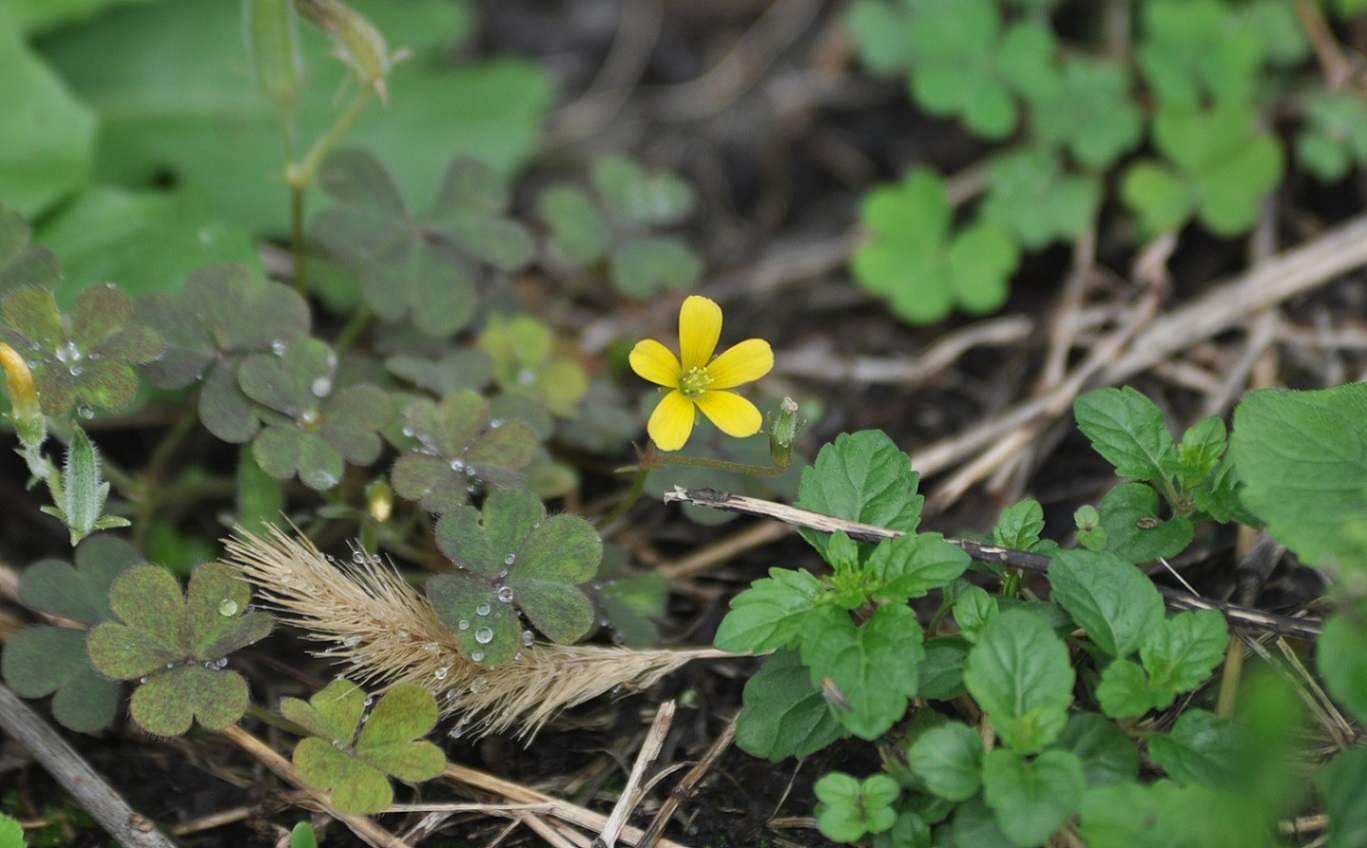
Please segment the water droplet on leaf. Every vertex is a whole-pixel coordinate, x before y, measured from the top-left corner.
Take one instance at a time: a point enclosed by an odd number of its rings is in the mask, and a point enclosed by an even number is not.
[[[484,627],[476,631],[475,636],[476,641],[481,644],[487,644],[492,641],[494,634],[492,628]]]

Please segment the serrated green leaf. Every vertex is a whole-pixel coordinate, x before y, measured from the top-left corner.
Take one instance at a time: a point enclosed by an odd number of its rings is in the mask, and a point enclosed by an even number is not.
[[[869,557],[867,568],[878,584],[872,595],[878,599],[901,603],[911,598],[920,597],[934,589],[941,588],[960,576],[969,565],[970,559],[964,551],[945,542],[939,534],[928,533],[906,535],[880,542]]]
[[[804,617],[801,657],[810,670],[813,685],[830,680],[847,702],[848,709],[836,710],[836,716],[843,725],[861,738],[874,739],[886,732],[905,713],[908,699],[917,693],[917,666],[923,655],[921,630],[914,612],[907,606],[889,604],[878,608],[874,615],[856,628],[846,612],[827,605]]]
[[[1175,614],[1150,631],[1140,647],[1140,656],[1153,688],[1170,689],[1179,693],[1193,690],[1209,679],[1215,667],[1223,660],[1229,641],[1228,625],[1220,611],[1207,609]]]
[[[1174,556],[1184,550],[1191,542],[1194,532],[1191,520],[1184,516],[1175,516],[1166,520],[1160,518],[1159,495],[1151,486],[1141,483],[1127,483],[1114,488],[1104,497],[1098,509],[1102,526],[1106,533],[1106,551],[1129,562],[1141,563]]]
[[[1151,758],[1178,784],[1192,783],[1210,785],[1226,784],[1233,776],[1241,742],[1237,728],[1231,721],[1201,709],[1190,709],[1181,713],[1169,734],[1156,733],[1149,736],[1148,748]]]
[[[1367,384],[1351,384],[1314,392],[1283,392],[1265,389],[1247,393],[1235,410],[1230,455],[1245,484],[1239,495],[1242,502],[1267,524],[1268,533],[1291,548],[1306,565],[1338,567],[1356,575],[1367,558],[1367,544],[1352,528],[1367,522],[1367,446],[1361,437],[1361,423],[1367,415]]]
[[[1140,756],[1133,740],[1114,722],[1095,712],[1074,712],[1056,743],[1059,748],[1073,753],[1082,764],[1087,787],[1117,784],[1134,781],[1139,774]]]
[[[964,636],[970,642],[976,644],[986,627],[998,616],[1000,609],[998,599],[981,588],[961,580],[955,594],[952,607],[955,620]]]
[[[1169,690],[1156,690],[1150,687],[1147,675],[1139,664],[1126,659],[1112,661],[1103,671],[1094,693],[1105,715],[1112,718],[1122,718],[1140,716],[1152,709],[1169,707],[1177,694]]]
[[[1049,579],[1055,598],[1101,649],[1112,656],[1125,657],[1135,652],[1151,630],[1163,623],[1164,606],[1161,596],[1150,580],[1133,565],[1112,554],[1076,550],[1060,551],[1051,559]]]
[[[1029,552],[1040,540],[1040,534],[1045,526],[1043,510],[1039,502],[1033,499],[1025,499],[1003,510],[992,532],[992,541],[995,545]]]
[[[743,692],[743,707],[738,720],[736,743],[745,752],[777,762],[790,756],[805,757],[848,735],[848,731],[835,719],[819,689],[811,684],[809,672],[795,650],[779,650],[765,660],[759,670],[746,682]]]
[[[963,666],[971,647],[971,642],[959,636],[934,636],[927,639],[924,646],[925,654],[918,668],[918,695],[928,700],[950,700],[965,691],[963,680]]]
[[[1342,751],[1315,773],[1314,780],[1329,817],[1329,848],[1347,848],[1367,842],[1367,807],[1362,804],[1358,788],[1367,784],[1367,749],[1358,747]]]
[[[758,580],[730,601],[730,611],[720,624],[714,641],[718,648],[729,651],[759,653],[784,647],[796,647],[801,637],[804,617],[819,606],[819,599],[828,591],[826,586],[806,570],[770,569],[770,577]]]
[[[1019,752],[1006,749],[996,749],[985,756],[983,766],[984,797],[989,807],[994,811],[999,827],[1016,845],[1033,845],[1045,842],[1063,826],[1076,810],[1084,788],[1083,764],[1072,752],[1060,749],[1046,750],[1030,761],[1024,760]]]
[[[980,785],[984,750],[981,736],[973,729],[959,722],[951,722],[931,729],[920,735],[907,751],[907,762],[912,772],[925,783],[927,789],[939,797],[952,801],[964,801],[976,794]]]
[[[1176,461],[1176,448],[1162,413],[1154,403],[1133,388],[1127,386],[1120,389],[1104,388],[1083,394],[1075,401],[1074,410],[1079,429],[1091,440],[1093,448],[1115,467],[1117,476],[1153,481],[1166,480],[1165,469]]]
[[[965,666],[964,679],[969,692],[981,705],[1005,743],[1022,755],[1040,751],[1056,739],[1065,726],[1075,677],[1065,644],[1041,618],[1023,610],[1006,610],[989,623],[969,656]]]
[[[920,476],[911,469],[906,455],[881,431],[862,431],[854,434],[842,434],[822,448],[812,467],[803,470],[800,495],[796,505],[802,508],[849,520],[912,533],[918,524],[924,497],[915,493]],[[826,534],[801,529],[802,536],[824,555],[828,544]]]

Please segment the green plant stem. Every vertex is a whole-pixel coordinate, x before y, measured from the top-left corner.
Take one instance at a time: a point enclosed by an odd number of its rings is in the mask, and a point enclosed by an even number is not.
[[[154,451],[138,487],[142,494],[138,501],[137,518],[132,532],[134,544],[141,546],[148,524],[158,505],[162,502],[159,483],[163,479],[165,468],[171,457],[195,427],[199,420],[197,403],[188,404],[184,413],[169,432],[163,438]]]
[[[650,471],[648,467],[638,466],[631,487],[615,508],[596,522],[596,527],[601,530],[609,526],[626,514],[639,499],[644,490],[645,483]],[[653,449],[653,444],[647,447],[647,456]]]
[[[362,303],[354,312],[346,325],[332,342],[333,348],[339,357],[352,346],[368,324],[373,314],[369,307]]]
[[[1221,678],[1217,701],[1216,714],[1224,718],[1232,718],[1235,710],[1245,651],[1242,639],[1236,631],[1232,631]]]
[[[775,476],[786,471],[787,466],[761,466],[709,458],[682,456],[666,456],[657,454],[649,457],[649,464],[643,463],[642,467],[651,468],[667,465],[674,465],[711,468],[741,474],[765,476]]]
[[[292,251],[295,267],[295,288],[302,295],[307,296],[308,290],[305,265],[304,202],[305,192],[313,184],[319,164],[359,118],[371,95],[372,87],[362,86],[348,107],[329,130],[317,140],[303,160],[294,162],[292,130],[286,129],[288,157],[286,176],[291,192]],[[285,122],[285,127],[292,127],[291,122]]]

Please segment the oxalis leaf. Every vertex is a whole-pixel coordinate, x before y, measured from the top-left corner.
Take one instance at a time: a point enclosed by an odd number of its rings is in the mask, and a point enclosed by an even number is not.
[[[194,719],[208,729],[222,729],[240,718],[248,706],[248,685],[237,672],[224,670],[227,654],[263,638],[273,627],[273,618],[266,613],[249,610],[250,588],[228,565],[204,564],[192,572],[187,599],[172,573],[157,566],[138,566],[122,574],[110,589],[110,605],[118,620],[100,623],[90,633],[87,647],[96,670],[115,679],[143,678],[131,702],[134,721],[150,733],[169,737],[186,732]]]
[[[813,465],[803,471],[797,506],[844,519],[912,533],[918,524],[924,497],[916,493],[920,475],[910,468],[909,458],[881,431],[863,431],[853,434],[842,434],[833,442],[823,447]],[[824,557],[827,552],[828,534],[805,529],[799,531]]]
[[[412,783],[439,776],[446,760],[438,746],[418,738],[430,732],[438,719],[437,704],[430,693],[417,684],[398,684],[376,701],[350,681],[338,679],[306,701],[293,698],[282,699],[281,714],[314,735],[299,741],[292,760],[306,781],[329,792],[334,806],[339,812],[359,816],[381,812],[392,804],[393,793],[387,774]],[[374,703],[374,709],[366,716],[366,709]]]
[[[109,725],[116,713],[119,685],[95,671],[86,649],[87,632],[73,628],[33,626],[16,633],[4,650],[2,671],[8,684],[22,697],[34,698],[56,693],[52,705],[54,717],[63,725],[79,732],[92,732]],[[111,536],[93,535],[78,544],[75,554],[75,567],[61,560],[44,560],[27,567],[20,578],[19,599],[34,609],[93,625],[114,618],[108,599],[110,586],[120,574],[144,559],[129,543]]]
[[[466,505],[443,514],[436,527],[437,544],[459,569],[457,574],[437,575],[428,581],[427,592],[440,619],[457,635],[461,652],[472,661],[495,665],[513,659],[526,642],[517,613],[521,612],[534,626],[554,642],[569,643],[585,635],[595,622],[593,606],[578,586],[595,575],[602,555],[602,543],[591,524],[578,516],[562,514],[546,518],[544,505],[534,494],[522,489],[497,490],[486,499],[482,512]]]

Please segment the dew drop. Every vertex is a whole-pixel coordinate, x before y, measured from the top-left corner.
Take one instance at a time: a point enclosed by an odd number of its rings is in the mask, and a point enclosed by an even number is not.
[[[476,611],[479,616],[486,616],[490,614],[491,610],[491,606],[486,603],[482,603],[477,606]]]
[[[442,666],[435,670],[434,677],[438,680],[445,680],[449,672],[449,666]]]
[[[83,371],[83,367],[78,365],[72,365],[69,369],[70,375],[74,377],[78,377],[82,375]]]
[[[470,626],[470,621],[462,619],[458,623],[458,628],[460,631],[464,631],[468,630]]]
[[[508,586],[502,586],[497,591],[496,595],[499,601],[503,603],[511,603],[514,598],[514,591],[512,587]]]
[[[406,641],[411,638],[411,634],[406,628],[400,627],[395,634],[400,641]]]
[[[273,353],[278,356],[283,356],[286,351],[286,343],[282,340],[277,339],[272,341],[270,345]]]
[[[363,700],[363,705],[365,708],[369,708],[373,705],[374,701],[374,696],[368,696]]]
[[[503,560],[505,565],[511,566],[516,560],[516,554],[509,553]]]
[[[475,632],[475,640],[481,644],[489,644],[492,640],[494,636],[493,629],[486,627],[482,627]]]
[[[502,426],[505,422],[503,419],[495,418],[489,422],[489,427],[492,429],[496,429]]]
[[[533,633],[529,630],[523,630],[521,639],[523,647],[531,647],[533,643],[534,639]]]
[[[459,459],[453,459],[450,464],[451,469],[458,472],[463,470],[465,466],[463,460]]]
[[[521,651],[517,651],[513,657],[513,661],[516,662],[521,661],[522,657]]]
[[[80,404],[77,408],[78,415],[83,418],[88,420],[93,418],[95,414],[93,408],[85,404]]]
[[[516,377],[517,384],[525,386],[533,384],[536,378],[536,372],[529,368],[523,368],[518,373]]]
[[[358,550],[353,553],[352,559],[353,563],[360,565],[366,563],[366,556],[363,551]]]
[[[485,656],[484,651],[476,651],[471,654],[471,658],[473,662],[479,663],[483,661]]]
[[[342,643],[345,647],[352,648],[356,647],[361,641],[361,636],[357,634],[346,636],[342,641]]]
[[[483,677],[477,677],[471,684],[469,690],[472,694],[479,694],[486,690],[488,686],[488,680]]]
[[[239,611],[239,606],[237,602],[229,597],[220,601],[218,608],[220,615],[227,617],[235,615]]]
[[[424,651],[430,654],[437,654],[440,650],[439,645],[435,642],[427,642],[422,646]]]

